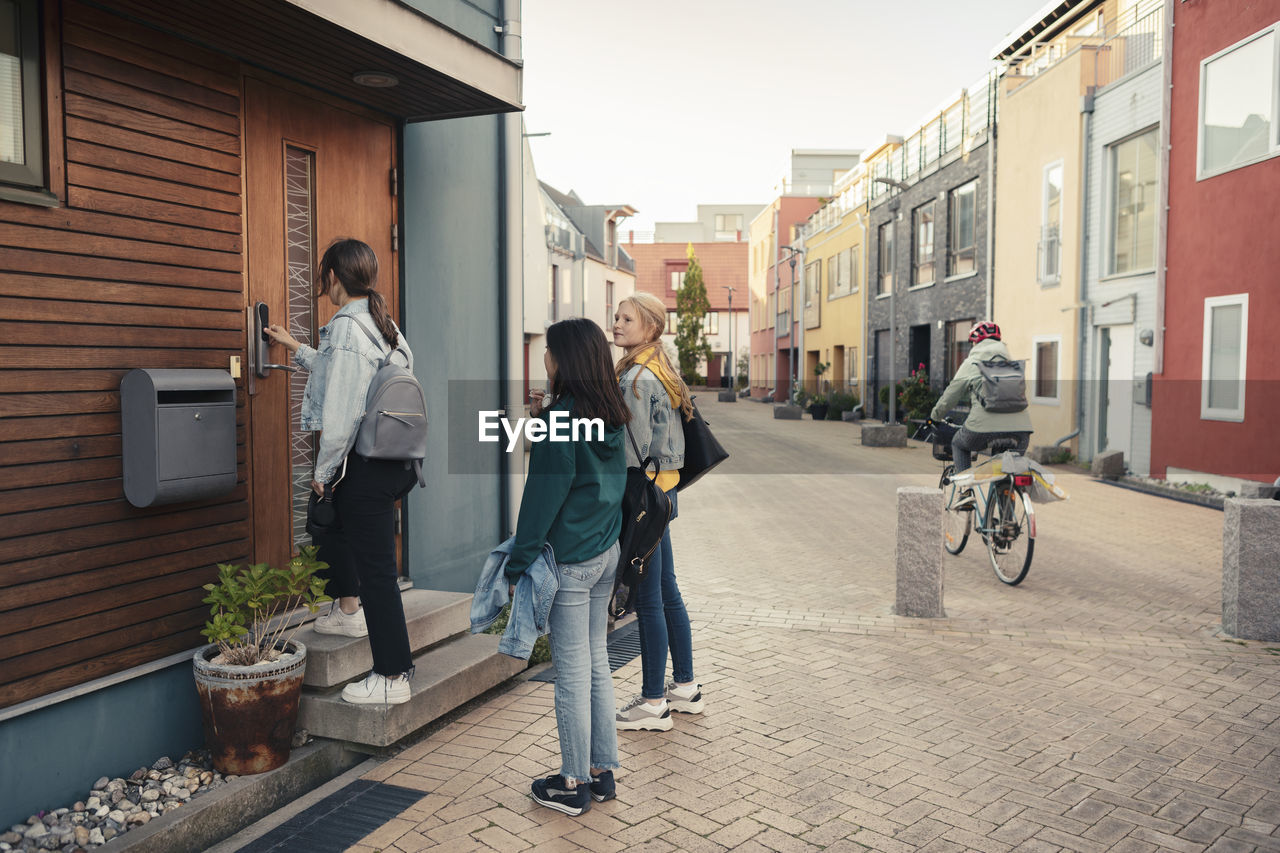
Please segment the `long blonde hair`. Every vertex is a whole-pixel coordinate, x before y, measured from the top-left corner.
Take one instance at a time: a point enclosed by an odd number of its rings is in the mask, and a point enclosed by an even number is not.
[[[671,362],[660,342],[661,336],[666,324],[666,306],[657,296],[644,292],[637,292],[619,302],[619,308],[630,303],[647,332],[646,343],[635,347],[626,353],[618,362],[615,369],[619,380],[632,365],[658,361],[677,382],[679,399],[676,407],[682,411],[687,419],[692,418],[693,410],[692,397],[679,372]],[[631,390],[638,399],[640,394],[637,386],[639,375],[638,371]]]

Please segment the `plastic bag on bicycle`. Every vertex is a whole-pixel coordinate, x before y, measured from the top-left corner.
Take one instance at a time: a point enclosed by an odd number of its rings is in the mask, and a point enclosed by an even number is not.
[[[1060,486],[1055,484],[1054,474],[1027,457],[1009,452],[1005,452],[1001,456],[991,458],[962,473],[972,475],[974,483],[979,483],[1009,475],[1028,475],[1031,481],[1023,486],[1031,500],[1036,503],[1045,503],[1068,499],[1068,493]]]

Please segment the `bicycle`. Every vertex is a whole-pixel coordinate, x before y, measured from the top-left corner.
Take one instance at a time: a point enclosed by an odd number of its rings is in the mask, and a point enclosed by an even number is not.
[[[1034,551],[1036,524],[1034,508],[1027,491],[1034,481],[1030,473],[1008,474],[978,484],[969,471],[956,474],[953,463],[944,467],[938,484],[946,499],[943,526],[944,547],[949,554],[958,555],[964,550],[971,532],[976,530],[986,545],[993,570],[999,580],[1011,586],[1021,583],[1029,571]],[[931,441],[934,459],[949,462],[953,459],[951,442],[960,425],[950,422],[925,421],[916,437]],[[996,439],[983,453],[993,456],[1018,449],[1016,439]],[[960,493],[967,488],[973,489],[975,504],[968,508],[956,508]],[[981,519],[975,528],[974,518]]]

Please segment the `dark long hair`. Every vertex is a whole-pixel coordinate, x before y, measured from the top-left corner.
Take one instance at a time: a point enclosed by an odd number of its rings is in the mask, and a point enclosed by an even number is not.
[[[615,377],[608,343],[602,330],[596,323],[584,318],[574,318],[555,323],[546,330],[547,346],[556,368],[551,384],[552,395],[557,399],[570,394],[574,399],[574,417],[600,418],[611,428],[623,426],[631,417]]]
[[[317,281],[318,290],[321,295],[327,295],[333,284],[335,278],[349,295],[356,298],[367,297],[369,310],[380,332],[389,345],[395,347],[397,340],[397,331],[384,298],[376,289],[378,276],[378,261],[375,253],[365,242],[351,238],[338,238],[326,249],[321,259]]]

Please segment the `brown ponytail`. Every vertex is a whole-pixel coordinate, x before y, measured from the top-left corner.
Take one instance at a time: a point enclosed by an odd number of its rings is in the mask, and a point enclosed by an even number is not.
[[[328,247],[322,257],[319,269],[318,288],[320,295],[328,294],[335,277],[348,295],[356,298],[367,297],[369,310],[381,334],[391,347],[396,345],[398,335],[384,298],[376,289],[378,274],[378,261],[375,253],[366,243],[352,238],[339,238]]]

